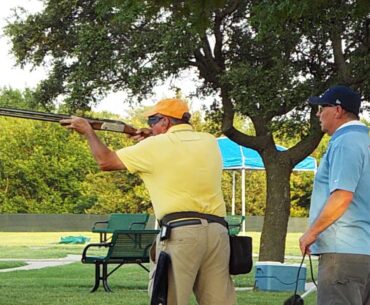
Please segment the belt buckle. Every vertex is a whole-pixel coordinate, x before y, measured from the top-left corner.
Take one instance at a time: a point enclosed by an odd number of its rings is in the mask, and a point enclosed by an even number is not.
[[[170,225],[168,224],[162,224],[160,231],[160,240],[162,241],[168,239],[169,239],[171,233],[171,229],[172,229]]]

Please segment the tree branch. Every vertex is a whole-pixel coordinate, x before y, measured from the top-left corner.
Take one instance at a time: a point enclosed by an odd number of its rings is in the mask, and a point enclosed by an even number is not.
[[[229,91],[225,87],[221,89],[221,97],[223,108],[223,114],[222,131],[228,138],[242,146],[249,147],[258,151],[264,150],[273,139],[270,135],[266,135],[261,129],[259,133],[263,136],[250,136],[243,133],[237,130],[233,125],[233,121],[235,112],[233,106],[232,102],[227,93]],[[259,121],[255,118],[251,118],[255,126],[257,126],[256,129],[263,128],[262,126],[266,126],[266,122]]]
[[[341,36],[337,27],[336,27],[330,30],[330,39],[332,43],[334,58],[335,65],[337,69],[339,78],[340,81],[344,83],[349,83],[350,82],[350,78],[347,67],[346,68],[345,57],[342,48],[342,40]]]
[[[231,15],[238,7],[240,3],[240,0],[234,0],[230,5],[230,6],[221,11],[219,15],[222,20],[225,16]]]
[[[202,53],[202,52],[198,49],[194,51],[194,55],[196,62],[192,64],[195,65],[198,69],[200,73],[200,75],[206,82],[211,83],[213,87],[217,88],[219,84],[216,76],[218,72],[211,68],[213,68],[213,66],[210,62]]]
[[[310,115],[310,130],[307,136],[294,146],[288,150],[284,152],[290,160],[293,167],[298,163],[304,159],[317,147],[321,140],[323,136],[323,132],[321,130],[319,122],[315,114],[315,110],[312,108]]]
[[[214,53],[216,62],[221,69],[223,70],[225,69],[225,65],[224,58],[222,52],[223,39],[223,35],[221,29],[222,21],[222,17],[216,14],[215,19],[214,29],[215,41]]]

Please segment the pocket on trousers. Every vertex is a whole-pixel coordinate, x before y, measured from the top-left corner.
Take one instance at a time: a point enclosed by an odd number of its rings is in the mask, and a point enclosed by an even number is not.
[[[184,246],[188,247],[190,245],[194,245],[193,246],[197,244],[199,240],[199,234],[201,234],[204,229],[204,228],[198,225],[194,226],[187,226],[175,228],[174,227],[171,231],[171,235],[169,241],[171,245],[175,245]]]

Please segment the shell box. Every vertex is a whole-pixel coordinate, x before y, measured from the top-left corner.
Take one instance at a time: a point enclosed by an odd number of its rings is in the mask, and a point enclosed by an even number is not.
[[[255,288],[260,290],[271,291],[294,291],[296,286],[297,274],[300,264],[290,264],[275,262],[256,262],[255,267],[256,270],[255,275]],[[298,286],[297,291],[305,291],[306,273],[306,266],[307,265],[303,264],[300,270],[299,275]]]

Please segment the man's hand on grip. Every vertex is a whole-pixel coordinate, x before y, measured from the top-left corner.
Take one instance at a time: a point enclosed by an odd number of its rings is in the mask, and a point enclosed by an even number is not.
[[[151,129],[149,128],[139,128],[141,129],[137,129],[136,134],[134,135],[129,136],[130,138],[135,140],[136,141],[141,141],[148,137],[152,136],[153,134]]]

